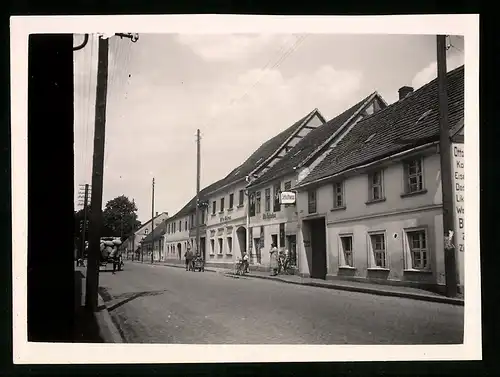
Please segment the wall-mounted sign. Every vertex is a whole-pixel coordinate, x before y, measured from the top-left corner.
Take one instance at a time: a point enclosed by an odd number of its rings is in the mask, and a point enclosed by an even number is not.
[[[230,221],[231,220],[231,216],[224,216],[220,217],[220,222]]]
[[[263,220],[266,220],[276,218],[276,213],[264,213],[263,216]]]
[[[280,200],[281,204],[294,204],[296,201],[296,196],[295,192],[291,192],[285,191],[287,192],[281,192],[280,196]]]
[[[458,256],[459,265],[458,278],[461,285],[464,281],[464,266],[465,238],[464,213],[465,182],[464,167],[464,163],[465,157],[463,144],[453,143],[451,144],[452,165],[453,195],[454,223],[455,233],[453,238],[453,242],[455,246],[455,250]]]

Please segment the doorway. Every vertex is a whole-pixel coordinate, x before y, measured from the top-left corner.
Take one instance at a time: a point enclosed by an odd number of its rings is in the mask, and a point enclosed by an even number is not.
[[[286,246],[289,252],[290,264],[290,266],[297,267],[297,258],[296,247],[297,243],[296,239],[296,235],[290,235],[286,236]]]
[[[236,232],[238,243],[241,255],[246,252],[246,229],[243,227],[239,227]]]
[[[200,253],[204,261],[205,259],[206,261],[206,238],[204,237],[200,237]]]
[[[326,279],[327,269],[326,246],[326,229],[325,218],[318,219],[308,220],[307,221],[310,230],[311,252],[311,257],[310,274],[311,278]]]
[[[256,257],[257,263],[260,264],[261,264],[261,243],[260,238],[254,238],[254,246]]]
[[[181,260],[182,258],[182,245],[179,243],[178,242],[177,247],[178,259]]]
[[[271,236],[272,240],[272,245],[273,243],[275,247],[278,247],[278,235],[276,234],[272,234]]]

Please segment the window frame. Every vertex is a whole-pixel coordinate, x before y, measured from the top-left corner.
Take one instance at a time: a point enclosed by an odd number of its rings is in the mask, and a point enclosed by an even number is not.
[[[381,201],[385,199],[384,170],[382,169],[378,169],[380,170],[375,170],[369,173],[368,173],[367,177],[368,181],[368,202],[370,202]],[[373,180],[373,179],[376,174],[379,174],[380,178],[380,181],[378,185],[374,185]],[[379,197],[377,198],[374,197],[374,190],[375,186],[379,188]]]
[[[314,190],[309,190],[307,196],[308,194],[308,199],[307,203],[308,207],[308,214],[313,214],[317,213],[317,189],[312,189]],[[315,199],[311,199],[311,196],[315,197],[313,198]]]
[[[263,212],[270,212],[271,210],[271,188],[266,188],[264,192],[265,192],[265,211]]]
[[[217,201],[215,200],[213,201],[212,202],[212,215],[215,215],[217,210]]]
[[[225,197],[221,197],[223,198],[220,198],[220,209],[219,213],[223,213],[225,209],[224,204],[225,206]]]
[[[238,206],[243,206],[244,204],[244,197],[245,195],[244,190],[239,190],[239,199]]]
[[[223,254],[223,251],[224,241],[222,237],[218,237],[218,254],[221,255]]]
[[[369,269],[378,270],[389,270],[389,257],[388,248],[387,235],[385,230],[380,230],[376,231],[368,231],[368,243],[369,261]],[[383,266],[378,266],[377,263],[376,252],[379,253],[381,252],[376,250],[374,247],[373,237],[377,236],[383,236],[383,247],[384,247],[383,251],[384,255],[383,260]]]
[[[346,207],[345,198],[345,181],[343,180],[344,181],[339,181],[332,183],[333,199],[333,208],[336,209],[342,209]],[[338,205],[337,200],[338,193],[337,192],[337,187],[340,187],[341,191],[341,205]]]
[[[260,214],[261,212],[261,191],[257,191],[255,194],[255,212],[256,214]]]
[[[423,156],[416,156],[413,158],[409,158],[404,160],[403,164],[404,182],[404,194],[409,195],[423,192],[425,191],[424,170],[424,160]],[[413,191],[409,188],[411,187],[410,180],[413,177],[420,177],[420,183],[421,187],[418,189]],[[420,165],[420,169],[419,173],[414,174],[410,174],[410,164],[417,161]]]
[[[226,254],[232,254],[233,250],[233,243],[234,241],[232,236],[228,236],[226,239],[227,247],[228,245],[228,251],[227,249]]]
[[[338,238],[339,250],[339,269],[355,269],[354,250],[354,238],[353,233],[341,233],[343,234],[339,234]],[[342,240],[345,238],[349,238],[350,240],[350,245],[351,249],[350,252],[351,264],[347,264],[345,256],[346,257],[344,244]]]
[[[280,193],[281,195],[282,189],[281,182],[277,183],[276,182],[273,186],[274,195],[273,208],[273,212],[280,212],[281,210]]]
[[[431,272],[432,268],[431,259],[431,248],[429,242],[429,232],[427,227],[416,227],[412,228],[407,228],[403,229],[404,254],[405,271],[426,272]],[[423,249],[425,252],[425,257],[427,265],[423,267],[415,267],[412,248],[410,240],[409,233],[420,233],[420,232],[424,234],[425,238],[425,249],[419,248],[421,254]],[[422,261],[425,258],[421,258]]]

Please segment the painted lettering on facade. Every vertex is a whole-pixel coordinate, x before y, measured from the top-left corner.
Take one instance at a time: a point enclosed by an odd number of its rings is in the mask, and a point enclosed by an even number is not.
[[[276,213],[264,213],[263,216],[263,220],[266,220],[276,218]]]
[[[465,246],[464,212],[465,181],[464,170],[464,160],[465,160],[463,144],[452,144],[452,164],[453,169],[452,171],[453,185],[455,232],[454,243],[458,252],[464,252]]]
[[[223,222],[229,221],[231,220],[231,216],[222,216],[221,218],[220,216],[220,220],[221,224]]]

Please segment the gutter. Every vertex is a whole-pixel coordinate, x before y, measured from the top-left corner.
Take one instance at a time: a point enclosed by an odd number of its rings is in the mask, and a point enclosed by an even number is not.
[[[393,159],[425,149],[435,145],[439,145],[439,141],[435,141],[407,150],[403,151],[375,161],[367,164],[357,166],[326,177],[320,178],[315,180],[295,187],[295,190],[302,191],[306,188],[326,181],[331,180],[339,176],[344,175],[350,172],[354,172],[358,170],[367,168],[384,162]]]

